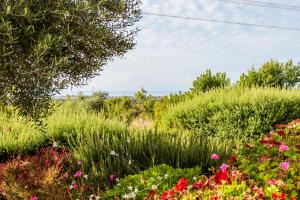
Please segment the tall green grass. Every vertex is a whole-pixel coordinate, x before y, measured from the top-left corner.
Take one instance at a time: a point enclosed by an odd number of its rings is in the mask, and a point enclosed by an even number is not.
[[[220,89],[208,92],[195,97],[191,100],[187,100],[172,107],[164,114],[160,123],[160,127],[171,129],[192,131],[196,134],[216,136],[222,138],[247,139],[256,137],[271,130],[273,125],[290,121],[300,117],[300,94],[299,90],[290,90],[269,88],[254,88],[250,89],[238,88],[233,88],[229,89]]]
[[[103,186],[108,185],[108,179],[109,175],[114,174],[120,177],[138,172],[160,164],[167,164],[174,167],[187,168],[189,167],[200,166],[205,170],[212,166],[218,165],[230,155],[234,142],[227,140],[226,141],[204,136],[196,136],[188,132],[168,132],[152,130],[132,130],[128,129],[123,126],[112,123],[107,123],[102,129],[91,132],[77,132],[76,137],[70,139],[71,150],[77,159],[82,161],[84,167],[84,171],[90,175],[94,181]],[[218,161],[212,161],[210,157],[212,153],[218,153],[222,159]]]

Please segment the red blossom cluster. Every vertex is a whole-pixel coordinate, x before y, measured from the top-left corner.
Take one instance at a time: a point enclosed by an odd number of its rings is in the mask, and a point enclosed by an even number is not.
[[[33,191],[39,191],[43,188],[47,188],[46,184],[56,184],[62,190],[66,193],[71,189],[78,189],[78,184],[76,181],[72,181],[72,179],[80,179],[83,173],[79,170],[76,171],[76,168],[81,166],[75,166],[75,169],[72,164],[72,158],[71,154],[62,148],[43,148],[36,151],[35,155],[23,157],[19,156],[16,158],[0,165],[0,194],[7,194],[10,192],[9,181],[13,181],[20,188],[23,190],[18,192],[25,194],[28,193],[28,199],[33,200],[38,199],[38,195]],[[74,173],[74,177],[69,175]],[[75,171],[76,173],[72,172]],[[68,183],[72,182],[71,184]]]

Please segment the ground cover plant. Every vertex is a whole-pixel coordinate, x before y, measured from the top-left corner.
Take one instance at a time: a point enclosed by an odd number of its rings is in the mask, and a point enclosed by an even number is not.
[[[168,109],[165,114],[161,117],[160,127],[169,129],[171,128],[183,130],[189,130],[197,134],[202,134],[216,136],[224,138],[232,138],[246,140],[257,137],[271,130],[275,124],[290,121],[296,118],[300,115],[300,94],[298,90],[291,90],[271,88],[242,88],[238,87],[236,88],[220,89],[214,90],[198,95],[193,98],[180,103]]]

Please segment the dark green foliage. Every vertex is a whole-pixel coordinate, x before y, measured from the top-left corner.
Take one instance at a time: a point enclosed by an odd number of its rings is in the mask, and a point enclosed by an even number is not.
[[[167,128],[172,128],[192,131],[196,134],[217,136],[222,138],[249,139],[254,138],[270,130],[274,124],[280,123],[300,117],[300,92],[296,90],[262,89],[245,89],[237,88],[235,89],[217,90],[208,92],[170,108],[162,118],[161,126]]]
[[[136,34],[137,30],[132,28],[133,23],[140,19],[139,0],[110,0],[106,1],[98,0],[80,0],[76,1],[70,0],[64,0],[60,1],[52,0],[45,1],[35,0],[2,0],[0,4],[0,97],[2,102],[9,103],[19,108],[22,115],[29,116],[36,119],[45,115],[50,105],[51,96],[70,85],[76,86],[84,84],[89,79],[93,77],[99,73],[104,65],[115,56],[121,56],[133,47],[135,43],[134,38]]]
[[[155,99],[150,94],[149,96],[147,92],[144,88],[140,88],[142,89],[138,91],[134,95],[136,103],[135,101],[136,110],[138,110],[141,117],[145,117],[148,116],[151,118],[153,118],[154,114],[153,107],[154,109]]]
[[[117,119],[126,123],[127,124],[129,124],[133,119],[137,117],[140,113],[139,111],[135,109],[135,103],[133,99],[129,97],[113,97],[115,98],[110,98],[105,101],[105,105],[103,113],[106,118],[115,119]]]
[[[214,75],[212,73],[210,69],[208,69],[198,77],[197,78],[194,82],[193,80],[193,88],[191,88],[191,91],[197,93],[209,91],[209,90],[219,88],[223,88],[230,85],[230,80],[231,79],[227,78],[226,73],[221,73],[219,72]]]
[[[199,176],[201,172],[200,168],[196,167],[197,168],[183,169],[177,168],[175,169],[167,165],[161,165],[154,167],[134,175],[130,175],[120,179],[119,184],[114,186],[113,189],[108,190],[102,197],[104,199],[112,199],[116,196],[120,198],[124,195],[132,193],[136,189],[138,190],[137,199],[141,199],[144,197],[148,196],[153,187],[157,186],[157,193],[160,194],[165,191],[173,187],[177,183],[180,178],[184,177],[189,179],[189,182],[192,182],[192,179]],[[132,190],[129,190],[128,187],[131,189],[132,186]]]
[[[93,94],[87,101],[87,102],[89,109],[94,110],[92,111],[98,112],[102,111],[105,107],[105,99],[106,101],[108,97],[108,93],[99,91],[100,92],[97,92],[93,93]]]
[[[294,62],[291,60],[285,63],[278,62],[277,60],[272,60],[265,63],[257,70],[253,68],[249,70],[247,74],[242,74],[238,83],[238,85],[245,87],[257,86],[262,87],[271,87],[288,88],[292,88],[296,86],[296,85],[300,80],[300,64],[296,65],[292,63]]]

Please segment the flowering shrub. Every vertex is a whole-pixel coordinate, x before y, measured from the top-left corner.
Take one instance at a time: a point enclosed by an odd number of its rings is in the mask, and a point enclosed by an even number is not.
[[[72,163],[72,159],[71,154],[62,149],[50,148],[44,148],[37,151],[35,155],[22,158],[20,156],[3,164],[0,165],[0,193],[7,199],[27,199],[34,200],[48,198],[50,197],[54,199],[68,199],[72,197],[80,196],[83,192],[89,190],[85,184],[82,172],[80,170],[80,163]]]

